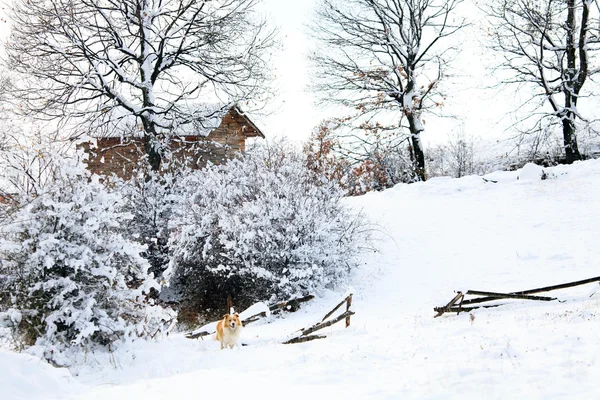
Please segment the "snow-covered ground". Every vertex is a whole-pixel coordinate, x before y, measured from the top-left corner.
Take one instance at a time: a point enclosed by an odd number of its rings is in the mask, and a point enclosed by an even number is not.
[[[551,293],[565,302],[512,301],[508,305],[434,319],[433,307],[444,305],[455,295],[454,290],[516,291],[600,276],[600,159],[547,169],[549,179],[539,181],[537,168],[488,175],[496,184],[475,176],[458,179],[436,178],[424,183],[406,185],[348,200],[354,208],[363,209],[379,227],[379,252],[369,253],[349,284],[354,292],[352,325],[345,330],[342,323],[323,331],[329,338],[296,345],[279,344],[297,330],[318,321],[343,297],[346,287],[320,297],[284,319],[274,318],[246,327],[241,339],[247,346],[221,351],[217,342],[186,339],[179,333],[156,343],[138,343],[113,355],[89,354],[88,366],[70,371],[53,368],[31,356],[0,351],[0,399],[24,399],[119,400],[188,399],[214,397],[256,399],[453,399],[498,399],[517,398],[540,399],[591,399],[600,396],[600,286],[596,283]]]

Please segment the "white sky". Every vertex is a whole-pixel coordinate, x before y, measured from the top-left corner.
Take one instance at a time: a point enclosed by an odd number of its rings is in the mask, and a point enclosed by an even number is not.
[[[259,118],[259,124],[264,127],[265,133],[270,137],[277,137],[284,136],[294,140],[300,140],[308,138],[312,129],[326,116],[323,112],[319,112],[314,104],[314,96],[306,89],[309,82],[307,57],[309,48],[308,44],[309,40],[305,33],[305,24],[309,21],[314,6],[315,0],[262,0],[268,20],[279,28],[283,47],[274,58],[274,67],[277,78],[276,85],[278,89],[278,95],[273,101],[274,113],[264,118]]]

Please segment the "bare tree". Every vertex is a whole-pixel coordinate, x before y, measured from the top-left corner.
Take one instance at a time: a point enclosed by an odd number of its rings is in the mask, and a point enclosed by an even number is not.
[[[267,92],[265,84],[269,79],[268,54],[274,43],[274,33],[255,13],[256,0],[15,0],[11,12],[13,32],[6,46],[7,56],[6,63],[11,70],[22,75],[15,92],[23,110],[38,117],[81,122],[86,122],[86,127],[112,129],[125,122],[139,129],[152,170],[159,169],[162,157],[162,143],[174,128],[184,126],[207,116],[198,113],[192,105],[217,97],[226,103],[254,100],[259,102]]]
[[[441,47],[442,40],[453,34],[466,25],[464,20],[454,18],[455,9],[462,0],[320,0],[316,20],[312,28],[313,35],[322,45],[311,57],[316,67],[316,90],[323,93],[323,100],[355,109],[363,121],[362,125],[370,127],[377,125],[370,122],[364,123],[364,117],[369,120],[378,114],[395,113],[394,121],[386,126],[375,127],[379,130],[392,130],[398,135],[403,120],[407,121],[410,142],[416,174],[421,181],[426,179],[424,154],[421,139],[424,128],[422,118],[423,111],[441,104],[442,100],[437,88],[444,75],[444,69],[451,47]]]
[[[503,60],[500,67],[508,71],[510,76],[502,81],[507,84],[526,85],[534,88],[533,95],[526,101],[541,109],[550,105],[551,112],[542,112],[534,130],[544,133],[540,137],[547,136],[549,125],[548,119],[555,121],[562,126],[563,143],[566,163],[571,163],[582,158],[577,145],[577,119],[584,120],[577,108],[578,102],[582,97],[581,90],[587,80],[600,71],[597,67],[593,68],[589,65],[595,58],[593,54],[599,50],[599,40],[597,27],[598,19],[592,17],[594,4],[596,15],[598,4],[596,0],[494,0],[487,10],[494,26],[493,34],[494,42],[492,48],[503,55]]]
[[[476,146],[476,142],[472,136],[467,135],[461,126],[461,129],[448,135],[447,142],[433,146],[427,153],[429,176],[452,176],[456,178],[460,178],[468,175],[481,174],[486,173],[485,162],[480,158],[476,156],[481,153],[480,144]]]

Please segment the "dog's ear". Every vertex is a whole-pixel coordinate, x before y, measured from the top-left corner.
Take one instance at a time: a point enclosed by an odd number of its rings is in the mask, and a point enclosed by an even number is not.
[[[239,318],[239,314],[236,312],[234,315]]]
[[[229,314],[225,314],[223,317],[223,319],[225,319],[229,317]]]

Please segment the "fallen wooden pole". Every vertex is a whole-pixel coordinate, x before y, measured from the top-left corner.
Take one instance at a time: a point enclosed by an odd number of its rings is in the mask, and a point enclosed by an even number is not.
[[[439,307],[435,307],[434,311],[438,313],[435,317],[439,316],[446,312],[467,312],[479,308],[497,307],[504,304],[488,305],[483,305],[472,307],[465,307],[473,304],[477,304],[490,301],[505,299],[519,299],[539,301],[550,301],[557,300],[556,298],[537,296],[531,296],[510,294],[489,292],[472,291],[468,290],[464,295],[481,295],[485,293],[488,296],[474,299],[461,300],[460,304],[457,306],[453,304],[449,306]]]
[[[583,280],[556,285],[549,286],[541,288],[527,290],[508,293],[511,295],[520,295],[520,296],[539,293],[567,288],[581,285],[594,282],[600,282],[600,277],[596,277]],[[487,295],[485,295],[486,297],[465,300],[463,304],[473,304],[496,300],[498,298]]]
[[[303,329],[302,332],[301,336],[305,336],[322,329],[332,325],[350,316],[355,314],[354,312],[350,311],[346,311],[334,319],[330,320],[330,321],[318,323],[309,328]]]
[[[440,307],[435,307],[434,311],[438,313],[433,318],[439,317],[446,312],[453,312],[470,311],[479,308],[495,307],[500,305],[468,307],[463,307],[463,305],[479,304],[485,302],[503,299],[520,299],[540,301],[550,301],[557,300],[557,298],[542,296],[529,296],[533,294],[541,293],[578,286],[589,283],[600,282],[600,276],[587,279],[539,288],[507,293],[501,293],[469,290],[465,293],[468,295],[474,295],[485,296],[478,298],[464,300],[464,296],[461,298],[462,293],[460,291],[446,306]],[[460,297],[462,303],[457,307],[453,307]]]
[[[600,282],[600,277],[596,277],[578,281],[561,284],[535,289],[533,289],[517,292],[512,292],[512,294],[524,294],[524,295],[544,292],[567,288],[581,285],[594,282]]]
[[[350,298],[350,304],[351,302],[352,294],[351,294],[345,298],[338,304],[329,312],[325,315],[321,321],[322,322],[324,321],[328,318],[345,303],[347,303]]]
[[[486,296],[495,299],[511,298],[512,299],[521,299],[541,301],[550,301],[557,299],[552,297],[538,296],[532,296],[523,294],[509,293],[500,293],[494,292],[480,291],[468,290],[465,294],[470,295]],[[471,304],[470,300],[465,300],[462,304]],[[475,300],[480,300],[478,299],[472,299]]]
[[[312,300],[316,296],[312,295],[308,295],[302,297],[282,302],[269,306],[269,308],[272,313],[276,313],[286,308],[289,308],[285,311],[295,311],[299,308],[299,304],[305,302]]]
[[[266,312],[263,311],[263,312],[258,313],[247,318],[242,321],[241,321],[243,326],[245,326],[258,320],[262,317],[266,317]]]
[[[205,336],[208,336],[215,333],[215,332],[202,331],[202,332],[193,333],[189,333],[185,335],[186,338],[191,339],[201,338]]]
[[[459,291],[457,294],[446,306],[433,308],[438,314],[437,314],[433,317],[436,318],[442,315],[446,312],[449,311],[450,307],[454,305],[459,299],[463,299],[464,297],[463,293]]]
[[[309,336],[302,336],[291,339],[285,342],[282,343],[285,344],[290,344],[301,343],[311,341],[317,339],[322,339],[327,337],[323,335],[311,335]]]
[[[455,306],[448,308],[440,307],[436,307],[435,306],[434,311],[438,312],[443,310],[445,312],[458,312],[456,313],[465,312],[469,312],[476,309],[483,308],[491,308],[500,306],[506,304],[495,304],[493,305],[484,305],[472,307],[463,307]]]

